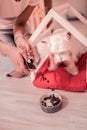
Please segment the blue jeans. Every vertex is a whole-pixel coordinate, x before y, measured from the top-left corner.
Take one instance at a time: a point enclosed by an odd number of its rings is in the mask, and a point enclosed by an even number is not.
[[[5,56],[4,56],[0,54],[0,70],[3,72],[7,72],[7,73],[13,70],[14,69],[16,69],[16,67],[9,57]],[[10,34],[3,34],[0,30],[0,40],[4,42],[6,42],[6,44],[10,44],[14,46],[15,46],[13,34],[12,33]]]

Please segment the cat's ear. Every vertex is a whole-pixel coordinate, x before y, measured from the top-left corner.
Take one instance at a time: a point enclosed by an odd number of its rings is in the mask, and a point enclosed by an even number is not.
[[[73,35],[69,32],[67,32],[66,35],[67,40],[70,40],[71,39],[71,35]]]

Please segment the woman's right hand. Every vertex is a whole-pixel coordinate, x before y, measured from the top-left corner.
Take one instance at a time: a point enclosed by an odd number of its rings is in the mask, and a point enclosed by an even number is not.
[[[24,60],[25,58],[27,60],[28,59],[26,51],[26,49],[23,49],[12,46],[9,46],[7,50],[7,54],[11,59],[14,63],[18,69],[20,73],[23,73],[27,75],[29,74],[29,70],[27,70],[24,64]],[[23,59],[23,58],[24,58],[24,59]]]

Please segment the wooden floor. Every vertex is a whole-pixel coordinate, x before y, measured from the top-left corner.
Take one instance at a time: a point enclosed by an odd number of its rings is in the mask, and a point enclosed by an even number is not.
[[[47,93],[47,94],[51,93],[51,90],[42,89],[32,86],[30,79],[30,77],[23,78],[21,79],[9,78],[5,76],[5,73],[1,73],[3,74],[0,74],[0,130],[44,130],[87,130],[87,91],[83,93],[79,93],[56,90],[55,93],[57,93],[61,95],[63,100],[61,110],[53,114],[49,114],[42,111],[41,109],[39,100],[42,95]],[[40,49],[43,53],[43,48],[41,49],[40,47]],[[76,26],[80,25],[77,22]],[[83,28],[82,28],[83,30],[85,29]],[[87,30],[86,33],[87,35]]]
[[[0,130],[30,130],[32,127],[32,130],[36,130],[34,129],[41,130],[87,130],[87,92],[81,93],[70,92],[55,90],[55,92],[61,95],[63,100],[62,106],[61,110],[53,114],[49,114],[44,112],[41,110],[39,102],[40,98],[42,95],[47,93],[47,94],[51,93],[51,90],[48,90],[37,88],[31,85],[30,78],[28,77],[21,79],[11,79],[6,77],[4,73],[3,75],[0,76]]]

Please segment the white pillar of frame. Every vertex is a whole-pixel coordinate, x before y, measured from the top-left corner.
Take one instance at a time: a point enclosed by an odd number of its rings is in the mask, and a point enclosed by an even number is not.
[[[64,13],[66,11],[70,11],[75,15],[76,15],[77,18],[81,20],[80,21],[84,24],[87,25],[87,19],[85,18],[77,11],[70,5],[69,4],[65,4],[51,9],[50,10],[46,16],[44,18],[35,31],[32,35],[29,40],[31,43],[35,43],[34,42],[38,36],[39,36],[41,32],[44,28],[49,22],[51,19],[54,19],[61,25],[66,29],[72,33],[78,40],[86,46],[87,46],[87,37],[85,36],[78,30],[67,20],[61,16],[62,12]]]
[[[70,5],[69,4],[65,4],[51,9],[50,10],[46,16],[44,18],[37,28],[32,35],[29,40],[29,41],[33,46],[36,39],[40,34],[41,32],[44,28],[49,22],[52,18],[53,19],[55,20],[67,30],[73,34],[73,36],[74,36],[83,44],[87,47],[87,37],[82,34],[84,33],[82,33],[77,29],[66,19],[62,16],[62,13],[66,13],[64,12],[69,11],[73,13],[81,22],[87,26],[87,19],[85,18],[77,11]],[[37,72],[40,67],[42,66],[45,61],[47,57],[47,56],[43,59],[42,64],[41,62],[35,71]],[[86,77],[87,75],[87,69],[86,71]],[[87,81],[87,76],[86,78],[86,83]]]

